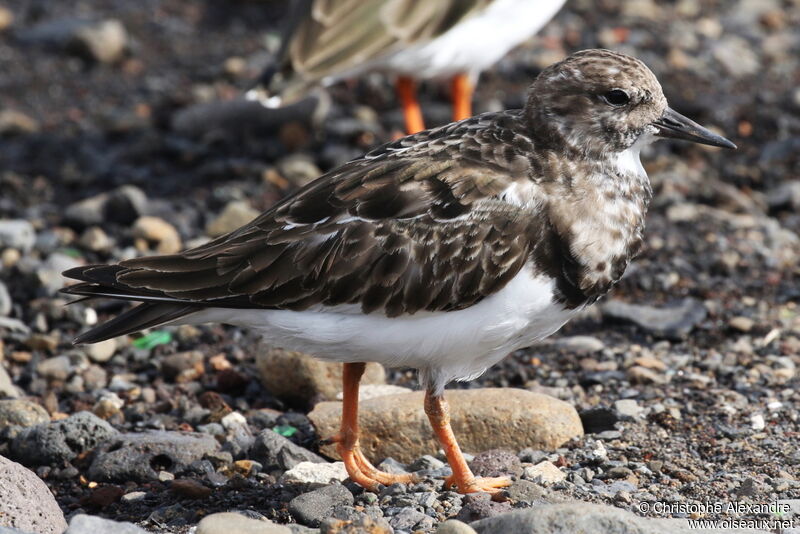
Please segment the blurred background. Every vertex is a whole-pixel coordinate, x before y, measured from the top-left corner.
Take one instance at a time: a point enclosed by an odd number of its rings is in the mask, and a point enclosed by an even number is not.
[[[28,396],[55,418],[96,407],[110,390],[121,404],[103,416],[123,428],[197,428],[191,415],[205,392],[215,392],[238,411],[270,409],[277,413],[269,423],[295,427],[292,439],[311,448],[316,436],[304,415],[317,397],[285,398],[260,374],[255,361],[264,351],[253,334],[222,326],[188,328],[159,337],[119,340],[101,349],[70,347],[75,332],[118,310],[118,303],[63,307],[60,272],[74,265],[176,251],[230,231],[322,173],[403,133],[404,124],[391,76],[375,72],[331,85],[322,104],[314,99],[281,111],[243,103],[242,96],[277,53],[288,6],[283,1],[79,0],[71,2],[0,0],[0,390],[8,396]],[[466,387],[509,385],[549,393],[578,407],[588,436],[558,454],[585,483],[582,460],[599,432],[624,430],[606,441],[608,469],[657,461],[626,494],[583,491],[570,473],[562,493],[630,508],[643,495],[701,500],[720,494],[757,495],[762,501],[799,495],[797,366],[800,362],[800,180],[800,0],[569,0],[553,19],[479,78],[473,101],[475,113],[523,106],[527,84],[546,66],[581,48],[604,47],[639,57],[658,75],[672,108],[731,139],[740,147],[732,152],[662,140],[641,154],[655,191],[644,250],[609,297],[541,347],[518,352]],[[450,85],[433,80],[419,83],[419,99],[428,127],[451,121]],[[90,509],[74,472],[47,479],[65,510]],[[403,370],[389,372],[390,383],[414,387],[414,374]],[[143,511],[119,506],[103,511],[134,519]],[[270,494],[271,517],[281,517],[281,495]],[[621,414],[615,402],[633,400],[636,414]],[[0,433],[0,454],[7,450],[12,437]],[[167,360],[192,349],[196,356]]]

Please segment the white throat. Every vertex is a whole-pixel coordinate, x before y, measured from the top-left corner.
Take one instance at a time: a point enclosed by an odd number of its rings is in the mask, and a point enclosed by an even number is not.
[[[646,177],[646,172],[640,160],[640,152],[642,148],[655,140],[655,137],[649,133],[644,133],[637,139],[635,143],[625,150],[616,154],[616,158],[613,163],[620,174],[637,176],[642,177]]]

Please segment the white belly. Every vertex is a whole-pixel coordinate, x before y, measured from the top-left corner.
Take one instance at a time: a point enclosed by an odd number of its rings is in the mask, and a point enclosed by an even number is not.
[[[495,0],[486,9],[468,18],[437,38],[408,47],[375,60],[356,69],[357,72],[374,69],[384,69],[422,79],[450,76],[464,72],[476,75],[496,63],[514,47],[533,35],[545,25],[563,5],[565,0]],[[346,75],[338,75],[326,81],[333,81]],[[356,74],[348,71],[348,76]]]
[[[554,281],[542,276],[533,276],[530,269],[526,267],[499,292],[464,310],[448,312],[422,312],[412,315],[390,318],[378,313],[364,315],[352,306],[333,307],[313,311],[210,309],[188,316],[180,321],[196,323],[217,322],[244,326],[260,331],[273,346],[310,353],[322,359],[345,362],[377,361],[389,367],[411,367],[419,369],[431,380],[442,386],[453,379],[473,378],[516,349],[530,345],[552,334],[578,311],[565,309],[552,301]]]

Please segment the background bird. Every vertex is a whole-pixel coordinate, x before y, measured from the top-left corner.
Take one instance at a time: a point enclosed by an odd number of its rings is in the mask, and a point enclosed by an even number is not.
[[[640,247],[652,188],[638,157],[640,148],[659,137],[674,137],[726,148],[736,146],[670,109],[654,74],[639,60],[607,50],[586,50],[545,69],[530,86],[526,108],[481,115],[407,137],[381,147],[322,176],[243,227],[202,246],[178,254],[126,260],[116,265],[78,267],[63,274],[83,282],[64,290],[70,294],[142,301],[140,305],[77,337],[76,343],[91,343],[161,324],[220,322],[253,327],[274,344],[345,363],[342,428],[335,440],[351,478],[366,488],[412,480],[411,476],[378,472],[359,450],[357,417],[358,385],[366,361],[417,368],[426,387],[425,410],[454,472],[447,482],[462,492],[486,491],[497,495],[508,479],[479,479],[472,474],[453,435],[442,390],[449,381],[474,379],[513,350],[528,346],[552,334],[579,311],[606,293],[619,279]]]
[[[446,78],[451,81],[454,121],[472,116],[471,101],[474,84],[480,72],[492,66],[512,48],[531,36],[547,23],[563,4],[565,0],[440,0],[425,2],[413,0],[301,0],[294,2],[276,65],[267,68],[261,76],[257,87],[248,92],[248,98],[261,100],[271,107],[291,103],[319,84],[327,85],[374,69],[395,73],[397,93],[402,106],[407,134],[425,129],[422,113],[416,97],[415,80]]]

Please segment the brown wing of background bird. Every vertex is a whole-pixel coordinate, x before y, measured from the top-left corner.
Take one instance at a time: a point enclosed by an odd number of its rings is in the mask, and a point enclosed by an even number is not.
[[[353,69],[359,65],[391,52],[431,39],[445,32],[466,18],[486,8],[493,0],[442,0],[430,1],[408,0],[307,0],[297,5],[295,9],[306,11],[294,15],[281,51],[280,75],[272,78],[269,85],[271,94],[283,94],[288,100],[328,76]]]

